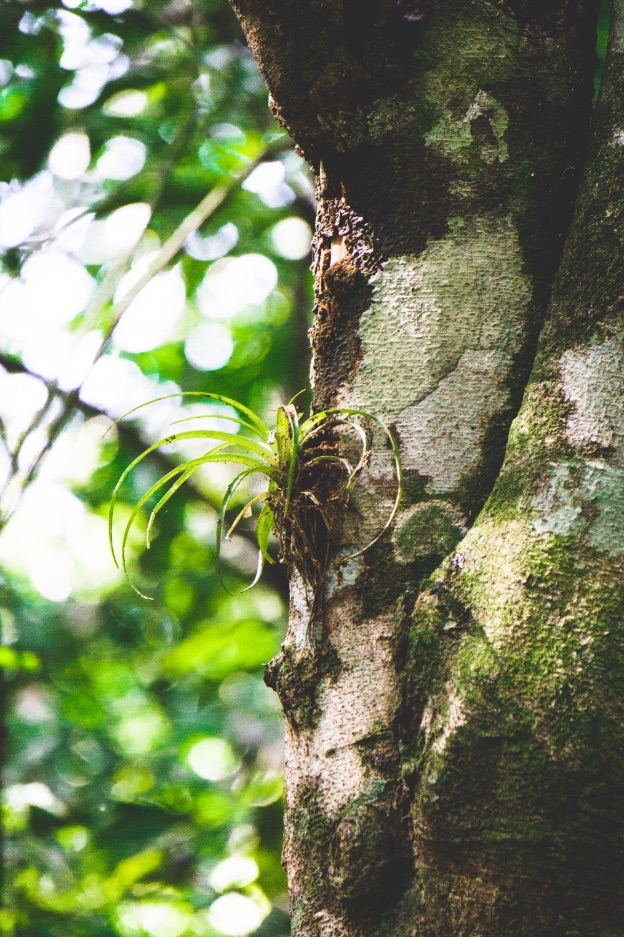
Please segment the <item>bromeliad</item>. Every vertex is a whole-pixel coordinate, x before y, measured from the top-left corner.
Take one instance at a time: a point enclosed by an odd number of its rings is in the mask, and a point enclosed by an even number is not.
[[[129,411],[122,419],[142,408],[173,396],[199,397],[235,408],[239,415],[207,414],[239,425],[239,432],[201,429],[176,432],[161,439],[143,451],[121,474],[111,498],[108,521],[109,541],[113,559],[129,580],[126,556],[128,538],[136,518],[149,500],[159,494],[159,499],[151,511],[146,529],[146,544],[149,549],[155,518],[172,496],[203,464],[224,463],[242,468],[226,488],[219,508],[216,532],[217,570],[227,513],[238,489],[255,476],[264,477],[268,487],[247,500],[225,533],[226,540],[232,536],[242,519],[251,515],[255,504],[260,506],[256,527],[258,561],[256,574],[248,589],[260,579],[264,565],[275,561],[269,551],[270,536],[275,535],[280,549],[278,560],[297,569],[306,585],[315,589],[326,565],[330,526],[327,510],[329,501],[347,502],[358,475],[367,463],[370,451],[368,435],[360,421],[375,424],[382,430],[391,446],[396,474],[396,492],[391,510],[382,528],[373,539],[350,556],[358,556],[370,548],[391,525],[401,499],[402,479],[400,456],[396,440],[386,425],[376,416],[358,408],[329,408],[303,419],[293,400],[277,408],[275,425],[272,430],[249,408],[223,395],[197,392],[158,398]],[[130,474],[144,459],[164,445],[192,440],[204,440],[212,446],[201,456],[185,461],[161,477],[140,499],[131,512],[124,528],[118,555],[113,544],[113,519],[121,487]],[[341,437],[345,430],[355,435],[359,442],[359,457],[353,461],[347,458]],[[337,475],[329,486],[324,469],[330,470]],[[319,539],[325,542],[325,555],[319,558]],[[194,420],[203,417],[193,416],[185,419]],[[146,597],[133,585],[140,596]]]

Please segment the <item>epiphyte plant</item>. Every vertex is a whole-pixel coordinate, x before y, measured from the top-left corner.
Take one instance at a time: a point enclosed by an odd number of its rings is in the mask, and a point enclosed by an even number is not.
[[[243,519],[251,516],[255,505],[260,507],[256,523],[258,562],[255,576],[247,590],[258,582],[265,563],[275,562],[269,551],[271,535],[275,536],[279,549],[278,560],[297,572],[315,604],[329,557],[331,523],[329,513],[331,504],[345,507],[358,476],[367,463],[371,452],[368,432],[362,422],[381,428],[391,448],[396,479],[396,490],[392,507],[383,525],[374,538],[347,557],[359,556],[379,540],[392,523],[398,508],[402,491],[402,473],[399,449],[393,434],[380,418],[362,409],[343,407],[324,409],[304,419],[293,401],[277,407],[275,425],[272,430],[248,407],[226,396],[205,392],[188,392],[160,397],[134,408],[119,419],[124,419],[144,407],[173,397],[200,398],[233,408],[239,415],[212,413],[187,417],[172,424],[216,416],[237,425],[236,433],[207,428],[176,431],[152,444],[130,463],[119,478],[112,495],[108,515],[109,543],[113,559],[138,594],[149,599],[130,580],[127,567],[127,548],[129,535],[138,516],[148,502],[158,496],[149,516],[146,531],[146,547],[150,547],[154,522],[171,497],[203,466],[218,463],[241,467],[222,496],[218,513],[215,548],[217,568],[220,579],[219,561],[227,514],[239,489],[256,476],[264,477],[266,488],[250,497],[236,514],[225,535],[229,540]],[[183,462],[165,474],[143,494],[128,516],[117,553],[113,541],[113,521],[122,486],[128,477],[143,460],[162,446],[193,440],[205,441],[209,447],[204,454]],[[354,436],[359,443],[358,459],[347,458],[354,446],[346,444],[346,435]]]

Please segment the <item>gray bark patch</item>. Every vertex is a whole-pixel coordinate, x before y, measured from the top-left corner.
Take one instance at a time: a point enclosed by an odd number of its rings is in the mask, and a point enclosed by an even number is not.
[[[489,164],[505,162],[509,156],[507,144],[504,138],[509,122],[506,110],[494,97],[483,90],[479,90],[470,106],[461,118],[456,119],[450,109],[446,109],[443,116],[425,136],[426,144],[441,151],[446,156],[454,157],[459,151],[471,147],[475,140],[480,138],[480,155],[482,160]]]
[[[432,492],[447,492],[455,489],[463,475],[479,465],[487,424],[510,406],[507,382],[524,340],[532,310],[531,282],[523,269],[522,253],[515,227],[510,219],[481,218],[454,225],[454,231],[439,241],[431,242],[423,255],[392,258],[372,280],[374,292],[372,305],[363,315],[359,326],[364,359],[344,395],[352,404],[371,410],[396,426],[401,438],[404,467],[429,477]]]
[[[568,419],[567,434],[569,441],[576,447],[581,448],[592,444],[612,450],[614,460],[619,464],[624,464],[624,352],[621,339],[611,336],[606,341],[596,342],[566,351],[560,359],[560,368],[564,393],[567,399],[574,404],[574,410]]]
[[[624,554],[624,468],[611,465],[599,459],[585,462],[580,460],[556,465],[543,489],[531,502],[531,507],[535,513],[532,523],[536,532],[541,535],[554,534],[560,536],[580,536],[586,533],[588,545],[597,551],[614,557]]]

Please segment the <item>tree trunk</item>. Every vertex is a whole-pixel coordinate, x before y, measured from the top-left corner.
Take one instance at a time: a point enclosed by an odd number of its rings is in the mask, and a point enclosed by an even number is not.
[[[291,582],[291,621],[283,652],[270,669],[287,717],[286,857],[296,937],[406,937],[614,935],[622,930],[620,805],[624,805],[619,623],[624,542],[621,269],[624,50],[624,3],[619,0],[585,181],[537,358],[533,361],[584,155],[590,110],[596,9],[595,0],[366,0],[231,0],[271,90],[273,106],[317,172],[316,293],[313,376],[316,406],[360,406],[388,423],[399,440],[406,477],[405,494],[392,534],[356,560],[344,557],[382,526],[393,495],[390,457],[379,440],[335,550],[313,649],[306,645],[311,613],[299,582]],[[522,408],[506,439],[533,366]]]

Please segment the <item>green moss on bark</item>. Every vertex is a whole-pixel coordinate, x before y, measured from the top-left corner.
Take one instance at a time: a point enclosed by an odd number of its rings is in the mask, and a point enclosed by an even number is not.
[[[328,679],[333,683],[337,678],[343,665],[335,648],[326,642],[313,653],[309,650],[299,650],[292,644],[285,644],[279,655],[268,664],[265,673],[265,682],[278,693],[286,717],[297,726],[299,731],[312,731],[319,717],[318,692],[323,681]]]

